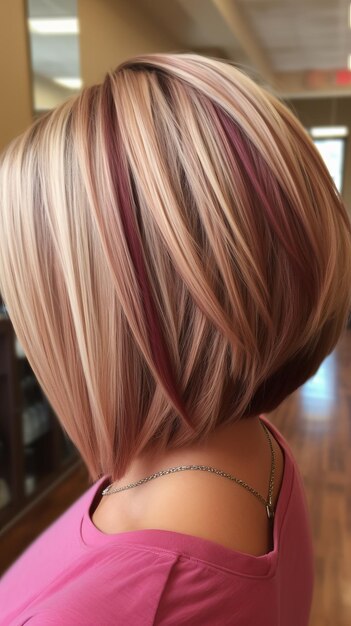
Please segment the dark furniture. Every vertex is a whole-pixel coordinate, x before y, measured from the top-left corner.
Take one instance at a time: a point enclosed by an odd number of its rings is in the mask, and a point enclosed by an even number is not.
[[[46,397],[41,389],[17,339],[12,324],[0,302],[0,534],[11,526],[39,499],[62,480],[81,462],[79,454],[64,432]]]

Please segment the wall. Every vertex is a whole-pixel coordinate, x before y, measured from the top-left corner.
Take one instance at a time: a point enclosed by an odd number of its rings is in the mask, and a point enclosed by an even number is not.
[[[122,61],[131,56],[142,53],[168,51],[182,51],[177,42],[154,22],[149,15],[143,12],[142,7],[137,1],[113,0],[78,0],[78,15],[80,23],[80,53],[81,73],[84,85],[90,85],[102,81],[107,71],[112,70]]]
[[[11,140],[22,132],[31,124],[33,116],[30,61],[25,6],[24,0],[14,0],[8,1],[0,0],[0,65],[1,87],[0,110],[0,151],[4,148]]]
[[[346,142],[343,187],[342,194],[351,217],[351,97],[330,97],[326,98],[298,99],[286,101],[295,114],[300,120],[305,127],[335,125],[348,126],[350,135]]]

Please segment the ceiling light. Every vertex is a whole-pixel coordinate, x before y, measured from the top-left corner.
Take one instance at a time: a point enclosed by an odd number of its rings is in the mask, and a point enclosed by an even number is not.
[[[348,70],[350,70],[351,72],[351,54],[349,54],[348,57],[348,61],[347,66],[348,64]]]
[[[51,80],[60,85],[69,89],[75,90],[79,90],[82,86],[82,79],[80,78],[64,77],[56,77]]]
[[[58,34],[79,34],[79,23],[77,18],[31,18],[28,20],[29,24],[29,28],[32,33],[39,34],[49,35]]]
[[[311,136],[315,138],[329,138],[344,137],[348,135],[348,128],[345,126],[327,126],[323,127],[314,127],[309,129]]]

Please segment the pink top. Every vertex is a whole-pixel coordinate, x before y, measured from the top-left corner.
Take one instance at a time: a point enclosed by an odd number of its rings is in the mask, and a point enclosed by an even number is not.
[[[5,573],[0,582],[0,626],[20,626],[29,622],[30,626],[157,626],[249,626],[308,626],[314,583],[314,557],[309,513],[301,476],[288,443],[266,417],[260,416],[283,449],[285,460],[284,474],[274,519],[274,549],[265,555],[255,556],[235,551],[209,540],[173,531],[152,529],[129,531],[113,535],[105,534],[95,527],[90,517],[93,500],[109,482],[107,477],[98,480],[63,514],[31,544],[14,564]]]

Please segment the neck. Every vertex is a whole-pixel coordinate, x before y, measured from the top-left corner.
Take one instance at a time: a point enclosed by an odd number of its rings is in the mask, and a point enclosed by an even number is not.
[[[223,427],[219,427],[207,437],[206,441],[186,447],[155,454],[151,452],[136,457],[132,462],[123,478],[113,483],[113,487],[118,488],[137,481],[161,470],[181,465],[196,464],[213,466],[218,468],[229,467],[234,462],[244,464],[248,461],[266,438],[258,416],[254,416]],[[144,484],[136,488],[141,491]]]

